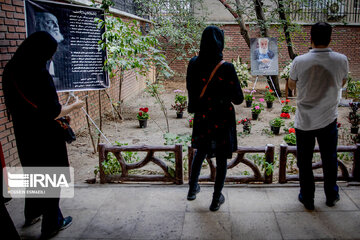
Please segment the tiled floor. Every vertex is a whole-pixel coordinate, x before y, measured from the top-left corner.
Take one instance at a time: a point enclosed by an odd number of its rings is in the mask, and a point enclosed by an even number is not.
[[[308,211],[297,201],[298,187],[270,186],[272,187],[250,185],[246,187],[226,186],[223,191],[226,201],[218,212],[212,212],[208,210],[211,200],[212,192],[212,185],[202,185],[201,190],[195,201],[186,201],[187,186],[159,185],[138,185],[99,185],[79,186],[75,188],[75,197],[71,199],[61,199],[61,208],[65,216],[69,215],[73,216],[73,225],[60,233],[52,239],[177,239],[312,239],[360,239],[360,187],[341,185],[340,195],[341,199],[336,206],[330,208],[325,205],[325,199],[321,184],[317,186],[315,204],[315,211]],[[23,239],[37,239],[40,235],[40,222],[28,228],[23,228],[23,199],[13,199],[7,206],[10,214]]]

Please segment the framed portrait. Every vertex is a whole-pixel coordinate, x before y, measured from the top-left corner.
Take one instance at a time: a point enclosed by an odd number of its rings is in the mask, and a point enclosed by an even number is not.
[[[250,38],[251,68],[251,75],[278,75],[278,53],[277,38]]]

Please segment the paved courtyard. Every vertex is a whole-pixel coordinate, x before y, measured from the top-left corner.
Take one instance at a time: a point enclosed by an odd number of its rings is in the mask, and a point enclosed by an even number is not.
[[[203,185],[195,201],[186,201],[187,186],[130,184],[122,185],[107,184],[103,185],[90,185],[76,186],[74,199],[61,199],[61,206],[64,216],[73,215],[73,224],[67,229],[60,232],[54,239],[204,239],[331,239],[360,239],[360,186],[349,186],[343,182],[340,193],[341,199],[334,208],[327,207],[321,184],[317,184],[315,204],[315,211],[309,212],[297,201],[298,185],[240,185],[235,186],[227,185],[223,191],[226,201],[218,212],[210,212],[208,209],[211,201],[212,185]],[[19,232],[24,239],[39,239],[41,222],[27,228],[23,228],[23,199],[14,199],[6,206]]]

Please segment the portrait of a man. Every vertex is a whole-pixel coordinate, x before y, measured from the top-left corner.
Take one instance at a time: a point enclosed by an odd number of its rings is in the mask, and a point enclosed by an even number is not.
[[[275,38],[258,38],[256,39],[251,39],[251,65],[252,75],[277,75],[278,68],[277,57],[277,46]]]
[[[60,31],[60,30],[57,18],[52,14],[48,12],[37,12],[36,15],[36,31],[45,31],[51,34],[58,43],[59,43],[64,40],[64,38]]]

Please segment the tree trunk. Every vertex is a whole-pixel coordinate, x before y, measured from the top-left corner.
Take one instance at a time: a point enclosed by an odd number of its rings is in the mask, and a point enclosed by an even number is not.
[[[233,16],[238,23],[240,27],[240,32],[243,38],[247,44],[250,49],[250,37],[247,29],[245,25],[244,18],[243,20],[242,14],[239,13],[239,14],[234,10],[232,8],[226,1],[227,0],[219,0],[225,7]],[[236,0],[237,6],[241,6],[240,5],[240,1],[238,0]],[[239,7],[238,8],[239,11]]]
[[[257,16],[257,21],[260,26],[260,33],[262,37],[269,37],[268,32],[268,30],[265,23],[266,23],[266,21],[263,9],[263,4],[262,0],[254,0],[256,16]],[[267,81],[270,88],[278,93],[279,97],[281,97],[281,92],[279,84],[279,79],[277,75],[275,76],[267,76]],[[272,80],[273,84],[271,82]],[[274,83],[274,87],[273,85]]]
[[[298,55],[294,53],[292,43],[291,37],[289,31],[289,27],[291,24],[289,18],[286,17],[285,8],[283,0],[279,0],[278,3],[278,9],[279,17],[282,23],[283,29],[288,50],[289,56],[292,60]]]

